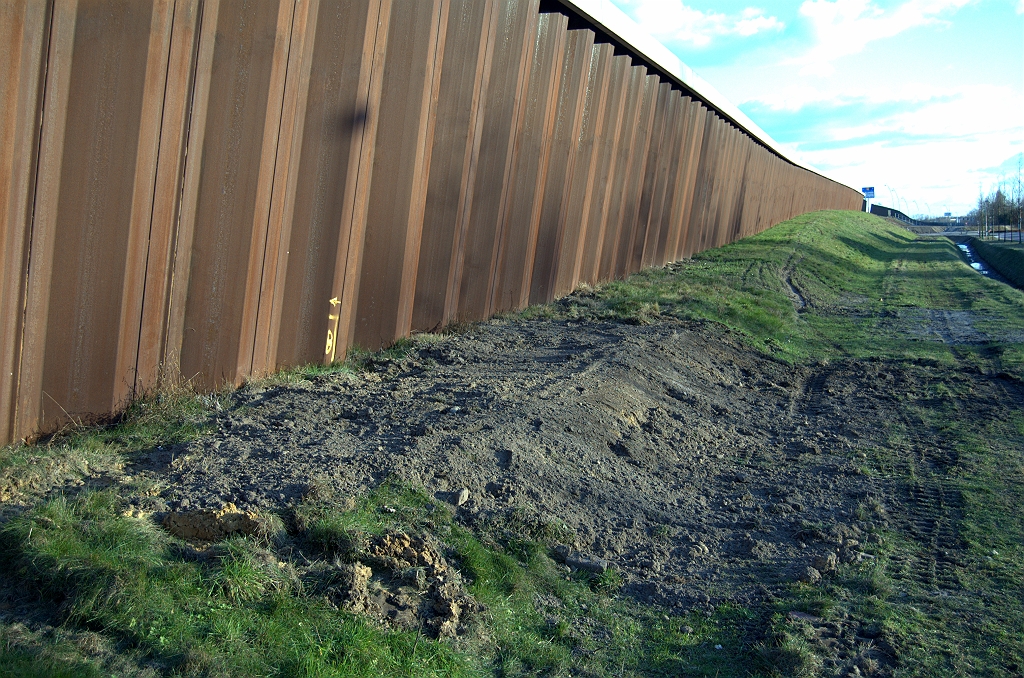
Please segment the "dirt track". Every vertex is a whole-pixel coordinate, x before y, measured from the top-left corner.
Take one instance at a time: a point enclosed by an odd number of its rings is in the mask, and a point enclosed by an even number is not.
[[[134,472],[171,473],[164,497],[141,509],[195,509],[233,502],[241,508],[271,508],[298,500],[313,480],[327,482],[340,492],[357,495],[390,477],[411,483],[454,505],[463,487],[470,497],[457,511],[463,523],[537,536],[609,561],[624,577],[626,594],[682,610],[707,608],[725,600],[749,603],[769,598],[794,579],[827,574],[837,560],[871,559],[870,527],[915,518],[899,508],[910,490],[860,471],[857,463],[897,427],[915,431],[908,448],[924,463],[951,463],[940,439],[894,405],[909,394],[925,394],[940,367],[855,361],[796,368],[770,360],[743,346],[718,326],[670,321],[644,326],[615,323],[494,320],[438,341],[421,342],[402,360],[376,362],[364,376],[334,375],[298,385],[240,389],[229,409],[217,417],[217,433],[181,449],[155,450]],[[1007,381],[966,373],[977,393],[1005,397]],[[985,408],[984,396],[969,406]]]

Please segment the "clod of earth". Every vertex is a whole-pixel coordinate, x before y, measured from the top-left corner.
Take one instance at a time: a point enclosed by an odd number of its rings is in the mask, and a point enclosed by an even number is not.
[[[816,568],[808,566],[809,567],[804,568],[799,577],[800,581],[811,585],[818,584],[821,580],[821,573]]]
[[[609,561],[577,552],[569,555],[565,561],[566,565],[575,570],[581,570],[596,573],[603,573],[609,568]]]
[[[316,568],[308,575],[314,589],[320,590],[328,601],[340,609],[372,615],[391,627],[420,630],[432,637],[454,637],[464,633],[475,616],[484,609],[466,589],[460,573],[449,564],[437,546],[422,538],[391,530],[352,555],[358,559],[352,563],[337,563]]]
[[[823,555],[816,557],[813,562],[813,567],[823,574],[834,572],[837,570],[839,563],[839,558],[836,552],[830,551]]]
[[[233,534],[256,535],[261,532],[261,524],[255,512],[241,512],[233,503],[229,503],[219,510],[203,510],[188,512],[170,512],[164,517],[162,524],[167,531],[183,540],[211,542],[219,541]]]

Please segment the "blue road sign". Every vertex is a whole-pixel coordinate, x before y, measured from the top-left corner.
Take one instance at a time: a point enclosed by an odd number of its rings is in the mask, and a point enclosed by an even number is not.
[[[874,187],[865,187],[861,189],[866,199],[871,199],[875,197],[875,191]]]

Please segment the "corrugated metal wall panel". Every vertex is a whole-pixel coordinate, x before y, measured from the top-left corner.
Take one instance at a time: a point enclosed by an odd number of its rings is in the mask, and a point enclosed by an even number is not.
[[[655,126],[660,80],[657,76],[648,75],[643,84],[643,98],[638,117],[627,177],[627,182],[624,189],[620,220],[620,233],[614,270],[614,277],[623,277],[638,270],[642,252],[645,229],[641,230],[639,223],[642,194],[651,146],[652,134]],[[636,252],[637,240],[640,240],[640,251]]]
[[[520,119],[538,17],[537,10],[538,1],[499,0],[501,7],[496,31],[492,35],[489,51],[489,66],[484,96],[485,108],[465,240],[458,267],[459,298],[456,313],[459,320],[475,320],[485,318],[489,313],[502,217],[508,191],[512,188],[511,173],[514,157],[514,145]]]
[[[290,141],[283,133],[279,164],[288,163],[279,195],[281,225],[277,245],[267,251],[276,255],[276,266],[270,255],[263,281],[275,291],[264,313],[266,320],[266,368],[333,359],[348,336],[338,339],[354,216],[365,209],[365,186],[359,185],[359,168],[375,146],[365,141],[375,128],[380,79],[371,81],[373,63],[386,47],[386,24],[390,14],[380,1],[320,0],[306,12],[306,26],[302,38],[301,59],[294,64],[289,81],[296,89],[285,102],[295,101]]]
[[[206,388],[226,381],[236,383],[250,371],[268,224],[293,5],[287,1],[259,3],[207,0],[204,4],[200,31],[181,204],[173,257],[165,349],[165,367],[173,377],[178,375]]]
[[[493,48],[492,35],[496,29],[498,0],[453,0],[450,7],[429,175],[412,324],[415,329],[426,330],[439,327],[451,321],[456,312],[458,290],[455,284],[458,263],[464,240],[479,147],[489,48]]]
[[[141,313],[136,372],[136,388],[144,391],[157,387],[164,378],[176,379],[177,357],[175,353],[173,374],[168,374],[165,362],[167,358],[167,320],[178,233],[187,135],[191,117],[193,86],[195,82],[202,7],[200,0],[176,0],[174,9],[168,53],[163,112],[159,134],[160,144],[157,158],[152,210]]]
[[[368,184],[367,207],[360,221],[353,221],[353,243],[362,242],[361,251],[350,256],[355,284],[347,288],[342,298],[343,316],[349,320],[348,327],[343,326],[338,334],[359,346],[375,350],[410,332],[419,250],[427,189],[427,174],[433,142],[433,111],[437,98],[447,25],[447,1],[431,0],[418,2],[394,2],[391,8],[386,50],[382,59],[375,60],[371,80],[379,77],[383,87],[375,116],[378,120],[374,136],[366,140],[375,146],[373,161],[360,167],[360,181]]]
[[[614,55],[614,48],[610,45],[602,45],[603,55],[597,67],[603,71],[598,81],[603,83],[599,98],[592,167],[586,206],[581,224],[584,237],[583,251],[577,281],[596,281],[604,242],[604,230],[608,213],[606,206],[612,183],[612,169],[618,140],[623,107],[625,100],[624,92],[630,61],[628,57]]]
[[[565,220],[558,258],[554,296],[570,293],[579,283],[587,241],[587,227],[598,162],[597,136],[603,117],[603,108],[607,100],[607,87],[613,50],[609,44],[596,44],[591,47],[585,80],[579,131],[573,151],[572,170],[565,214]]]
[[[572,234],[567,233],[573,222],[569,215],[573,175],[578,169],[586,175],[585,160],[580,160],[577,155],[580,137],[583,132],[587,83],[591,64],[595,35],[590,30],[574,30],[569,32],[562,62],[559,66],[561,73],[557,104],[555,124],[552,134],[546,183],[544,188],[537,239],[532,269],[529,304],[549,303],[554,297],[561,263],[564,257],[563,248],[570,248],[575,255],[575,244],[578,239],[578,229]]]
[[[663,151],[670,146],[674,133],[674,123],[676,111],[676,105],[680,98],[672,89],[669,83],[661,82],[658,87],[655,121],[650,142],[650,150],[644,174],[637,224],[639,230],[635,237],[633,258],[631,266],[636,270],[651,265],[655,257],[660,236],[661,212],[664,201],[666,184],[669,166],[674,154]]]
[[[803,211],[825,207],[859,209],[860,194],[789,163],[658,74],[583,30],[570,30],[562,13],[538,14],[538,1],[494,0],[68,0],[12,0],[0,8],[0,260],[4,266],[0,284],[0,441],[111,412],[137,393],[183,378],[207,388],[286,366],[342,358],[351,344],[375,349],[407,334],[552,299],[582,282],[595,283],[750,235]]]
[[[645,66],[633,66],[627,63],[623,95],[623,104],[617,124],[617,142],[611,160],[611,171],[608,178],[608,190],[604,208],[606,213],[603,226],[603,240],[596,280],[608,280],[614,277],[622,227],[623,205],[627,189],[634,147],[640,124],[641,109],[644,105],[647,71]],[[630,56],[615,57],[631,63]]]
[[[68,418],[79,419],[113,410],[130,397],[134,389],[143,278],[148,240],[171,16],[172,2],[118,2],[86,2],[56,4],[54,11],[37,196],[28,271],[28,300],[19,392],[19,429],[49,428]]]
[[[43,74],[49,37],[50,11],[47,3],[28,0],[4,3],[0,8],[0,443],[15,438],[15,420],[24,314],[26,275],[39,136],[39,119],[44,83]]]
[[[566,45],[567,18],[559,14],[544,13],[539,17],[521,113],[515,141],[509,187],[498,237],[498,244],[490,310],[496,313],[528,304],[532,272],[557,113],[563,61]]]

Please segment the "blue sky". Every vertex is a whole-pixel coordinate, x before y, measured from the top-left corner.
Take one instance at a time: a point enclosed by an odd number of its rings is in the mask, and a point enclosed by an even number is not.
[[[899,205],[911,214],[964,213],[976,204],[979,193],[1016,179],[1024,143],[1024,0],[789,0],[776,2],[749,0],[611,0],[647,32],[656,37],[795,156],[830,177],[854,187],[875,186],[877,203]]]

